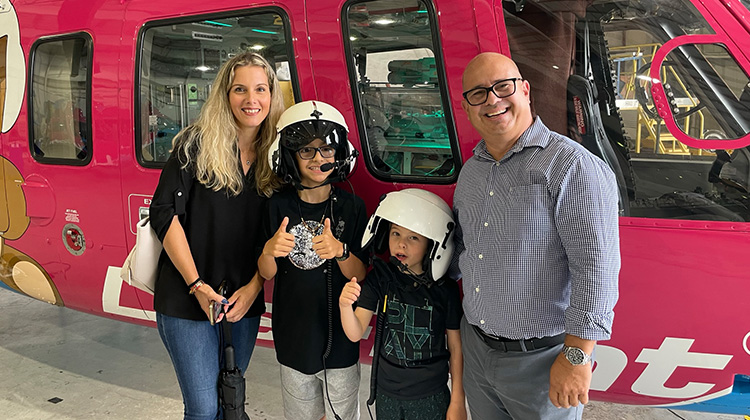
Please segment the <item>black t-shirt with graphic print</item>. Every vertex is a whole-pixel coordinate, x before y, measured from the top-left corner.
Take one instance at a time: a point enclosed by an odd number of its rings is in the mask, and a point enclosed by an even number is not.
[[[311,248],[312,238],[323,231],[321,220],[332,218],[331,228],[335,237],[348,245],[352,255],[367,263],[369,255],[361,250],[361,240],[367,221],[366,209],[362,199],[337,187],[333,187],[333,198],[323,203],[312,204],[302,201],[293,188],[287,188],[275,194],[268,200],[263,225],[265,242],[271,238],[278,229],[284,217],[289,217],[287,231],[295,235],[295,247],[288,257],[275,259],[278,268],[274,284],[272,316],[272,327],[277,359],[282,364],[306,374],[315,374],[323,369],[322,358],[327,345],[330,307],[333,331],[331,352],[326,360],[326,368],[344,368],[354,365],[359,357],[359,343],[353,343],[346,337],[341,325],[338,298],[347,280],[342,273],[336,260],[321,260]],[[329,300],[327,285],[328,265],[333,269],[331,274],[332,292]]]
[[[456,282],[446,277],[428,287],[415,282],[412,276],[402,273],[394,265],[375,258],[374,268],[364,280],[357,306],[376,312],[379,317],[383,300],[387,301],[386,310],[387,321],[384,328],[377,373],[378,392],[400,399],[417,399],[432,395],[444,389],[448,380],[449,366],[449,354],[446,343],[446,329],[459,330],[462,313],[459,288]]]

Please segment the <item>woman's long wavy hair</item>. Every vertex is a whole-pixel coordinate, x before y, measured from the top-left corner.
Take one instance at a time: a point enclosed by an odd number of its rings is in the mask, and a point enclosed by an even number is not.
[[[192,167],[198,182],[215,191],[226,190],[228,194],[237,196],[242,190],[244,175],[238,162],[240,154],[237,136],[240,128],[232,112],[228,97],[237,67],[248,66],[257,66],[263,68],[268,79],[271,96],[269,113],[261,124],[258,135],[253,144],[255,153],[255,182],[258,193],[268,197],[281,186],[280,181],[271,168],[267,157],[270,147],[276,136],[276,125],[280,116],[284,110],[283,96],[275,72],[269,63],[257,53],[247,52],[233,57],[222,66],[215,78],[211,92],[196,122],[182,130],[174,139],[174,146],[183,168]]]

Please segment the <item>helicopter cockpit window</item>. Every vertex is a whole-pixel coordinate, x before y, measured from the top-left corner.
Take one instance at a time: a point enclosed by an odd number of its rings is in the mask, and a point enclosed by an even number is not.
[[[672,104],[670,111],[680,129],[692,139],[738,139],[750,133],[750,80],[723,45],[715,44],[686,44],[668,53],[661,66],[659,80]],[[669,150],[678,151],[691,151],[686,145],[678,142],[670,149],[669,138],[659,139],[659,144],[651,146],[659,153],[664,153]],[[652,118],[659,118],[653,110],[653,105],[650,95],[644,93],[644,108]],[[650,80],[646,77],[638,83],[643,92],[648,92],[651,86]],[[704,58],[701,62],[702,66],[690,65],[690,58],[695,55]],[[704,150],[698,149],[693,154],[702,155]]]
[[[141,164],[148,167],[160,167],[169,157],[174,136],[183,128],[195,121],[211,90],[213,81],[222,64],[239,53],[247,51],[258,52],[274,66],[283,92],[286,106],[292,105],[295,101],[294,70],[291,49],[288,20],[277,8],[255,11],[251,14],[193,17],[150,23],[142,30],[138,60],[140,71],[136,116],[138,131],[136,135],[136,153]]]
[[[84,165],[91,161],[92,154],[90,114],[90,104],[92,44],[90,35],[81,33],[39,41],[32,46],[31,59],[31,76],[29,94],[29,116],[30,145],[33,158],[40,162],[70,165]]]
[[[447,100],[446,86],[436,28],[436,17],[431,5],[422,1],[378,0],[365,2],[349,2],[343,11],[345,42],[349,59],[350,77],[355,99],[359,106],[360,139],[368,167],[377,178],[393,181],[448,183],[455,180],[459,163],[455,131]]]
[[[712,35],[717,34],[689,0],[646,1],[556,2],[531,0],[524,2],[504,2],[505,20],[511,52],[525,78],[529,80],[536,112],[551,129],[566,134],[604,160],[616,173],[620,190],[621,215],[635,217],[731,221],[750,221],[750,196],[748,192],[750,149],[720,150],[688,146],[678,139],[686,136],[698,140],[691,145],[700,145],[700,140],[737,139],[750,132],[750,90],[747,73],[734,58],[730,49],[718,44],[686,44],[670,50],[658,69],[659,82],[663,84],[677,128],[673,132],[655,110],[651,92],[652,62],[665,43],[684,35]],[[548,59],[541,65],[537,58],[543,53]]]

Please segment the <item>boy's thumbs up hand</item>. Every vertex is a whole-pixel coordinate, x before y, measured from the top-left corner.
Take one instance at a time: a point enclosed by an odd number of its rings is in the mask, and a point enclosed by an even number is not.
[[[294,235],[286,231],[289,221],[289,217],[284,217],[278,229],[272,238],[268,240],[263,249],[263,254],[272,256],[273,257],[286,257],[291,252],[294,247]]]
[[[343,244],[334,237],[331,228],[331,222],[329,218],[326,218],[324,222],[324,228],[321,234],[313,238],[313,249],[321,259],[332,259],[338,256],[342,256],[344,251],[343,248]]]
[[[347,282],[344,287],[341,294],[339,302],[340,307],[351,307],[358,299],[361,291],[361,287],[357,281],[356,277],[352,277],[351,281]]]
[[[281,223],[279,228],[277,231],[277,233],[282,232],[280,233],[285,233],[289,220],[289,218],[285,216]]]

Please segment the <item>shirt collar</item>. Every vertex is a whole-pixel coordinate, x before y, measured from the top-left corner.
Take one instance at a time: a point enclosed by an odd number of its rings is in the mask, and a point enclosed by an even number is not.
[[[532,147],[537,147],[544,148],[549,144],[550,138],[550,130],[544,124],[538,115],[532,124],[520,137],[503,158],[509,157],[511,155],[519,152],[525,148]],[[491,155],[487,149],[486,143],[483,138],[473,149],[474,156],[481,158],[495,161],[495,158]]]

